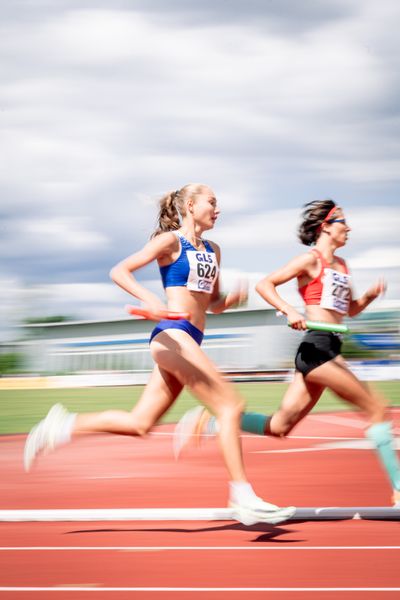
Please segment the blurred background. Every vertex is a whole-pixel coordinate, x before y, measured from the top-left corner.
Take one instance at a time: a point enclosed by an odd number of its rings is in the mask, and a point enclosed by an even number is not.
[[[356,297],[381,275],[388,281],[388,293],[351,324],[351,335],[345,338],[345,356],[367,377],[398,379],[400,287],[399,122],[399,39],[397,31],[400,7],[396,0],[305,0],[300,3],[250,0],[214,1],[107,0],[3,1],[0,10],[0,112],[2,157],[0,171],[0,386],[21,386],[21,375],[28,375],[32,386],[35,376],[69,376],[69,382],[111,382],[144,382],[151,364],[146,344],[151,325],[126,318],[122,306],[131,299],[109,281],[108,272],[115,263],[143,246],[155,226],[158,197],[189,182],[204,182],[214,189],[222,212],[210,237],[222,246],[222,284],[226,291],[244,274],[250,282],[250,298],[246,308],[211,318],[204,348],[224,371],[250,377],[287,378],[298,337],[255,295],[254,285],[261,277],[304,249],[295,238],[303,204],[314,199],[333,198],[343,209],[352,230],[344,253],[353,276]],[[139,279],[156,293],[163,294],[155,265],[141,270]],[[299,303],[295,288],[289,284],[283,293],[288,302]]]

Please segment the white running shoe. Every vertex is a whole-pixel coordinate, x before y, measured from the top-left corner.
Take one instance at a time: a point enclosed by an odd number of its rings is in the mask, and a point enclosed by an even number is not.
[[[60,444],[60,436],[66,419],[70,413],[60,404],[55,404],[49,411],[46,417],[31,429],[26,441],[24,451],[24,466],[26,471],[30,470],[35,459],[40,451],[49,451],[54,450],[56,446]]]
[[[192,442],[199,444],[206,424],[211,416],[209,412],[204,407],[199,405],[187,411],[180,419],[175,428],[173,436],[173,449],[175,458],[178,459],[183,449]]]
[[[24,465],[25,471],[29,471],[34,460],[38,452],[42,449],[43,445],[42,446],[41,424],[44,422],[42,421],[34,426],[31,430],[27,437],[25,444],[24,451]]]
[[[234,516],[238,521],[247,526],[253,525],[259,523],[277,524],[284,521],[288,520],[293,517],[296,511],[296,507],[291,506],[282,508],[264,501],[260,498],[256,497],[247,503],[241,504],[231,501],[229,503],[229,507],[235,510]]]

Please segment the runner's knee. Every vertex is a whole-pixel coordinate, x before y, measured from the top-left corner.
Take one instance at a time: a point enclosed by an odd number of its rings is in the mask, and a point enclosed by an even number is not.
[[[147,434],[153,427],[156,421],[152,418],[150,418],[146,415],[141,416],[133,416],[131,425],[132,431],[132,435],[142,436]]]
[[[270,435],[277,437],[284,437],[288,435],[294,427],[295,423],[282,422],[272,428],[271,426],[270,429]]]
[[[277,437],[284,437],[288,435],[292,430],[298,422],[299,418],[297,414],[292,417],[285,415],[280,415],[276,413],[271,417],[267,434]]]
[[[239,419],[245,408],[245,404],[243,400],[239,397],[233,394],[229,400],[225,399],[224,402],[217,401],[213,412],[214,412],[218,419]]]

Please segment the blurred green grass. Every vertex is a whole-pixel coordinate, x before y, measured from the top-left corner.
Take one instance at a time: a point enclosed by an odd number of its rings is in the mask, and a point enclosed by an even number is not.
[[[144,386],[131,386],[127,387],[107,387],[62,389],[26,390],[0,390],[0,434],[21,433],[27,432],[33,425],[45,415],[53,403],[60,402],[73,412],[97,411],[112,408],[116,408],[130,410],[140,396]],[[245,398],[248,410],[269,414],[277,408],[287,387],[286,383],[256,383],[236,383],[237,391]],[[187,409],[197,404],[196,400],[189,392],[184,391],[176,402],[161,421],[165,423],[176,422]],[[389,400],[390,404],[400,406],[400,382],[394,381],[378,382],[371,385],[380,392]],[[338,399],[329,392],[325,392],[313,412],[347,410],[351,407]]]

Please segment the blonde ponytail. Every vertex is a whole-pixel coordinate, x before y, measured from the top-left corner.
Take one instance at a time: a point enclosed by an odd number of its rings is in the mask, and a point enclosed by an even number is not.
[[[157,221],[157,227],[151,237],[153,238],[162,233],[179,229],[181,226],[181,218],[186,216],[186,202],[190,197],[194,197],[202,192],[207,186],[200,184],[188,184],[179,190],[169,192],[159,200],[159,211]]]
[[[158,227],[151,236],[154,237],[162,233],[179,229],[180,225],[180,216],[176,204],[176,199],[179,194],[179,190],[175,191],[171,191],[160,199],[159,204],[159,211],[157,219]]]

